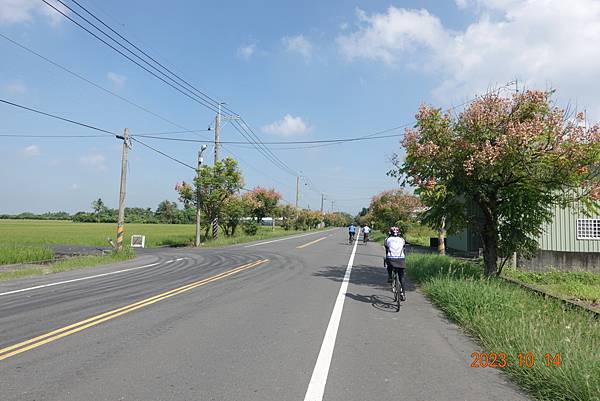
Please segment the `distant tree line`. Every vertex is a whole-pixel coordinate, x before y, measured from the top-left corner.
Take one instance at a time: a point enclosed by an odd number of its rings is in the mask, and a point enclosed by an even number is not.
[[[180,208],[176,202],[165,200],[159,203],[156,209],[131,207],[125,207],[125,223],[142,223],[191,224],[195,222],[196,208],[201,210],[201,225],[207,239],[211,226],[211,222],[216,218],[223,233],[227,236],[233,236],[240,226],[247,235],[254,235],[265,216],[274,218],[276,224],[287,230],[302,230],[313,229],[323,225],[328,226],[346,226],[353,220],[351,215],[344,213],[323,213],[280,204],[281,196],[274,188],[255,187],[252,191],[244,189],[242,175],[236,161],[230,158],[226,158],[212,166],[202,166],[200,173],[191,183],[183,182],[177,183],[175,190],[179,196]],[[110,209],[100,198],[92,202],[92,212],[83,211],[70,215],[64,212],[41,214],[25,213],[15,216],[5,215],[0,218],[57,219],[71,220],[75,222],[100,223],[117,223],[118,209]]]

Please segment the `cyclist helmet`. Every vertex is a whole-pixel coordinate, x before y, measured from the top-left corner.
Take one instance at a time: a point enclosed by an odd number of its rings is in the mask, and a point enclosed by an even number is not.
[[[389,231],[389,235],[394,236],[399,236],[400,234],[400,229],[398,227],[392,226]]]

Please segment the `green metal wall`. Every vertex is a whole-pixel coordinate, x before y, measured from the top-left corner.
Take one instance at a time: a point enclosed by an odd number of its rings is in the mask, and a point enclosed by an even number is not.
[[[469,252],[468,243],[468,230],[464,230],[456,234],[448,235],[446,243],[448,248],[464,252]]]
[[[564,209],[557,206],[553,209],[554,218],[552,222],[543,226],[544,233],[540,237],[538,241],[542,250],[547,250],[569,252],[600,252],[600,240],[577,240],[576,225],[578,218],[600,218],[600,216],[592,216],[588,217],[579,211],[577,207]]]

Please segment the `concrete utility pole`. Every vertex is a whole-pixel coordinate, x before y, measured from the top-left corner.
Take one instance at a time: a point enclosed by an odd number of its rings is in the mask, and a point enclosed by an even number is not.
[[[331,203],[331,212],[334,212],[334,200],[332,200]]]
[[[321,199],[321,210],[320,208],[321,213],[323,213],[324,199],[324,194],[322,194]]]
[[[218,112],[215,118],[215,127],[214,150],[214,162],[213,166],[216,166],[216,164],[219,160],[220,137],[221,123],[221,107],[222,103],[219,101],[218,108]],[[214,240],[218,239],[218,217],[215,217],[212,222],[212,236]]]
[[[200,219],[201,215],[200,200],[200,189],[198,183],[200,176],[200,170],[203,160],[202,156],[203,152],[207,147],[207,145],[202,145],[200,150],[198,153],[198,163],[196,173],[197,171],[196,194],[196,219],[195,224],[196,222],[195,243],[195,247],[199,247],[201,243],[200,238]]]
[[[117,250],[121,250],[123,245],[124,233],[124,210],[125,206],[126,184],[127,161],[128,157],[129,143],[129,135],[128,130],[129,129],[125,128],[123,137],[117,136],[118,139],[123,139],[122,157],[120,186],[119,199],[118,219],[117,232],[117,245],[116,243]]]
[[[299,202],[299,184],[300,178],[301,177],[297,176],[296,183],[296,194],[295,203],[295,207],[298,208]]]
[[[223,103],[219,103],[218,106],[218,112],[215,118],[215,126],[214,149],[214,165],[216,165],[216,163],[219,159],[220,138],[221,120],[221,104]]]

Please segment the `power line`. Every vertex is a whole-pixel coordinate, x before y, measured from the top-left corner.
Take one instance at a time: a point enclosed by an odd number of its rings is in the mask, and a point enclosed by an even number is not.
[[[112,49],[117,52],[155,77],[187,97],[213,111],[213,112],[217,112],[216,107],[211,105],[194,94],[190,95],[189,90],[185,91],[174,85],[141,64],[106,41],[58,8],[51,4],[46,0],[41,0],[69,20]],[[89,22],[85,17],[81,17],[81,15],[60,1],[60,0],[56,0],[72,11],[116,43],[123,47],[131,53],[132,52],[92,23]],[[165,74],[159,71],[164,76],[165,76],[172,81],[174,80]],[[142,59],[146,64],[150,65],[148,62]],[[156,67],[151,67],[156,70]]]
[[[153,147],[135,138],[131,138],[131,140],[136,142],[153,151],[177,163],[189,168],[195,171],[197,169],[196,168],[172,156]]]
[[[140,52],[145,56],[157,64],[164,70],[184,83],[193,90],[208,101],[212,102],[218,105],[218,101],[214,99],[205,93],[201,91],[181,77],[162,64],[143,50],[141,49],[103,21],[75,0],[70,0],[74,3],[112,32],[120,38]],[[62,3],[63,2],[59,0],[58,1]]]
[[[41,0],[46,4],[72,22],[109,47],[162,81],[180,92],[186,96],[215,112],[215,105],[208,103],[207,99],[214,103],[218,103],[213,99],[167,68],[101,20],[75,0],[73,2],[116,35],[157,64],[164,70],[168,72],[171,76],[166,74],[151,63],[136,53],[72,8],[60,0],[57,1],[103,35],[131,54],[145,64],[180,87],[186,91],[184,91],[168,82],[164,79],[106,41],[58,8],[51,4],[46,0]],[[259,144],[257,147],[263,155],[277,166],[292,175],[298,175],[295,171],[279,158],[269,149],[260,143],[260,139],[243,119],[244,126],[238,123],[239,127],[243,130]],[[185,84],[184,85],[170,77],[174,76],[179,80]],[[190,96],[190,92],[195,96]],[[227,106],[225,109],[230,110]]]
[[[83,123],[77,121],[62,117],[35,109],[21,105],[2,99],[0,99],[0,102],[19,108],[39,114],[73,124],[108,134],[112,136],[116,136],[117,134],[113,132],[87,124]]]
[[[168,123],[175,126],[179,126],[177,124],[165,117],[158,114],[104,87],[92,81],[51,59],[5,35],[0,32],[0,37],[8,41],[18,47],[28,52],[75,77],[93,86],[98,89],[119,99],[135,107]]]
[[[0,137],[4,137],[27,138],[105,138],[108,136],[102,135],[39,135],[19,134],[0,134]]]
[[[245,141],[219,141],[223,144],[246,145],[281,145],[304,144],[334,144],[361,141],[384,139],[404,136],[404,134],[392,134],[394,135],[371,136],[365,136],[349,138],[340,138],[321,140],[293,141],[277,141],[267,142]],[[185,138],[174,138],[155,136],[161,134],[169,134],[167,133],[156,133],[154,134],[136,134],[135,136],[143,137],[152,139],[172,141],[185,142],[208,143],[213,143],[209,140],[201,140]],[[196,131],[188,131],[192,133]]]

